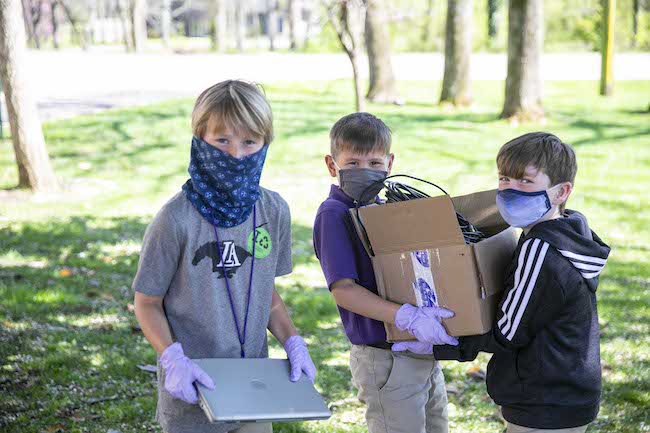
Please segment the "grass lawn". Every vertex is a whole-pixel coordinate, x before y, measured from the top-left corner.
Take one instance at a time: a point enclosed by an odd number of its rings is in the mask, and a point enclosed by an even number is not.
[[[193,100],[181,100],[140,108],[116,111],[46,124],[45,133],[56,173],[65,184],[65,193],[43,198],[0,192],[0,431],[16,433],[161,431],[153,421],[156,400],[154,375],[137,367],[155,363],[155,353],[135,326],[130,285],[137,266],[139,246],[145,227],[159,208],[186,181],[190,139],[189,118]],[[614,98],[597,97],[597,82],[546,83],[545,105],[549,115],[545,125],[515,126],[496,120],[501,105],[503,82],[475,82],[475,107],[455,112],[432,105],[440,88],[437,82],[400,83],[407,105],[403,107],[369,105],[368,109],[381,117],[394,130],[395,173],[407,173],[430,179],[456,195],[496,186],[494,158],[498,149],[506,140],[531,130],[548,129],[576,147],[580,169],[569,207],[581,210],[589,217],[593,228],[613,249],[599,289],[604,385],[601,413],[588,432],[638,433],[650,431],[650,202],[650,145],[649,82],[618,82]],[[274,110],[277,137],[269,153],[262,184],[283,194],[292,208],[295,273],[278,281],[278,287],[308,343],[315,361],[320,367],[316,385],[333,407],[334,415],[329,422],[275,425],[275,432],[366,432],[362,406],[356,400],[347,364],[349,346],[311,246],[311,226],[318,204],[326,197],[330,182],[322,158],[328,150],[328,130],[335,121],[352,109],[351,82],[342,81],[326,83],[297,83],[266,86]],[[470,367],[484,368],[489,357],[484,355],[470,364],[443,363],[450,395],[451,432],[493,433],[503,428],[496,407],[487,396],[483,382],[466,374]],[[8,188],[18,183],[10,143],[7,139],[0,141],[0,188]],[[271,356],[282,357],[284,351],[272,340]]]

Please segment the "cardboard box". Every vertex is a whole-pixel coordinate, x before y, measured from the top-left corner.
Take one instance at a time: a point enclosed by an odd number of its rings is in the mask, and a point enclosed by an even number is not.
[[[357,218],[356,209],[350,209],[353,224],[372,260],[379,293],[383,298],[399,303],[408,303],[420,306],[438,305],[452,310],[457,314],[452,318],[443,320],[443,324],[451,336],[484,334],[492,327],[500,294],[503,290],[504,273],[512,258],[518,241],[519,231],[508,226],[499,214],[495,203],[496,189],[453,198],[445,196],[413,200],[396,203],[367,206],[359,209],[358,216],[363,223],[367,237]],[[456,211],[490,237],[477,243],[466,244],[457,220]],[[400,331],[393,325],[385,323],[388,341],[402,341],[415,339],[409,333]]]

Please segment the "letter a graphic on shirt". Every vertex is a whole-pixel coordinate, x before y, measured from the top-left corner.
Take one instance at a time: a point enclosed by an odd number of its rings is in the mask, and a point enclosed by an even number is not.
[[[216,266],[222,266],[225,264],[226,267],[240,267],[241,264],[237,255],[235,246],[233,241],[224,241],[223,243],[222,258],[221,262]]]

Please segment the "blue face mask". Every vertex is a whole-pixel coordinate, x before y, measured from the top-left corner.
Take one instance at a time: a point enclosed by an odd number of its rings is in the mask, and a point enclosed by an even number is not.
[[[210,222],[220,227],[234,227],[244,222],[251,214],[254,204],[260,198],[259,183],[268,147],[264,145],[261,150],[241,158],[236,158],[218,149],[201,139],[193,137],[191,149],[191,156],[188,171],[191,177],[183,186],[183,190],[196,209]]]
[[[528,227],[541,219],[552,207],[548,192],[556,187],[553,187],[548,190],[544,190],[535,192],[525,192],[512,189],[501,190],[497,191],[496,204],[499,211],[503,218],[510,226],[522,228]]]

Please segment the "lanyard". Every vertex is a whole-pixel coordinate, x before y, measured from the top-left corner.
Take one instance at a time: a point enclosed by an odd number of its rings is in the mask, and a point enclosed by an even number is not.
[[[255,251],[257,231],[256,230],[256,207],[254,204],[253,209],[253,236],[252,259],[249,283],[248,291],[248,295],[245,313],[244,322],[243,333],[241,333],[235,309],[231,290],[228,277],[225,266],[225,261],[223,257],[216,225],[213,219],[213,227],[214,229],[218,252],[221,262],[233,317],[235,324],[241,349],[241,357],[245,359],[245,345],[247,324],[250,302],[252,287],[255,258]]]

